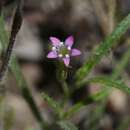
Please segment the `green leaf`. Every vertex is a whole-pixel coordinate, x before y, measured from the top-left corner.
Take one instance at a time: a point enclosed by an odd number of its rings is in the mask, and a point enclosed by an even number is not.
[[[108,94],[106,87],[104,85],[104,89],[102,90],[101,91],[89,96],[89,98],[93,99],[93,101],[99,101],[103,99],[104,99],[104,96],[105,98]]]
[[[107,53],[113,46],[117,44],[117,42],[125,32],[126,32],[130,25],[130,13],[117,27],[112,33],[112,34],[105,39],[104,42],[101,43],[96,49],[97,50],[94,50],[92,54],[87,61],[83,66],[83,67],[78,70],[76,74],[77,84],[77,86],[79,86],[84,83],[84,80],[95,66],[99,63],[103,56],[107,54]]]
[[[80,102],[71,107],[68,111],[64,113],[64,118],[68,118],[73,116],[73,115],[79,111],[81,111],[79,110],[85,106],[82,102]]]
[[[117,88],[125,92],[130,93],[130,87],[127,86],[124,82],[120,80],[116,80],[112,79],[109,77],[95,77],[90,79],[86,82],[91,83],[95,83],[103,85],[109,87]]]
[[[130,49],[128,49],[124,54],[119,62],[115,63],[117,64],[111,76],[113,80],[114,79],[117,79],[122,73],[127,65],[128,65],[130,57]],[[102,90],[99,92],[93,95],[90,95],[90,96],[94,101],[98,101],[105,98],[106,97],[107,97],[109,89],[107,86],[103,86],[103,90]]]
[[[69,121],[65,120],[66,121],[60,121],[57,123],[62,129],[67,130],[78,130],[78,129],[74,124]]]
[[[46,94],[44,93],[42,93],[42,96],[43,98],[53,110],[55,113],[56,114],[60,117],[58,118],[62,118],[62,117],[64,113],[61,108],[60,105],[61,104],[57,104],[59,103],[55,101],[50,97]]]

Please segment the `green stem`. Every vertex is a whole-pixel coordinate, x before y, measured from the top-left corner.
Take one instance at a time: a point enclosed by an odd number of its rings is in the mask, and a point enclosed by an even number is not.
[[[27,88],[27,84],[18,65],[17,60],[14,58],[12,58],[11,65],[11,69],[15,77],[17,82],[18,82],[18,85],[25,100],[28,104],[30,108],[31,109],[34,116],[40,124],[41,128],[43,129],[47,128],[46,122],[44,121],[38,108],[32,95],[28,87]]]
[[[58,67],[57,72],[57,77],[61,84],[63,92],[64,92],[64,99],[63,104],[65,104],[65,103],[69,98],[70,95],[69,90],[68,84],[67,84],[66,80],[68,73],[68,69],[67,71],[68,67],[67,69],[61,61],[60,64],[59,62],[57,69]]]
[[[69,97],[69,89],[67,84],[66,81],[63,81],[62,87],[65,95],[65,99],[66,101]]]

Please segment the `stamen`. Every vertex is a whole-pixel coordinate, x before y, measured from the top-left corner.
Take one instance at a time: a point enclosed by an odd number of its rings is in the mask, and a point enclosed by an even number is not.
[[[53,46],[52,49],[53,51],[56,50],[56,47]]]
[[[60,45],[64,45],[64,43],[62,42],[60,42]]]
[[[66,54],[65,57],[68,58],[70,57],[69,54]]]
[[[69,50],[71,50],[71,47],[69,46],[66,48]]]
[[[61,58],[64,56],[61,54],[57,55]]]

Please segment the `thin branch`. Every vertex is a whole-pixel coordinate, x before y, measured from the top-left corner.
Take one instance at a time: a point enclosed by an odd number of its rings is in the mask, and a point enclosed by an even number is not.
[[[22,0],[19,0],[18,3],[15,13],[12,26],[11,35],[10,37],[8,46],[6,51],[3,57],[3,61],[2,65],[0,69],[0,80],[1,82],[5,74],[8,69],[8,65],[11,57],[12,52],[15,42],[15,41],[17,34],[19,31],[22,24]]]
[[[44,121],[40,112],[31,93],[28,87],[27,86],[26,82],[19,67],[19,66],[15,57],[12,57],[11,64],[10,64],[12,72],[13,72],[17,82],[18,84],[19,89],[20,87],[21,93],[22,95],[29,106],[34,116],[37,120],[38,121],[41,128],[42,129],[48,129],[45,122]],[[4,76],[6,71],[7,71],[9,62],[10,62],[12,52],[15,42],[15,41],[17,34],[19,31],[22,24],[22,0],[20,1],[18,1],[18,3],[15,13],[13,21],[11,35],[9,41],[9,45],[8,43],[7,47],[3,60],[2,67],[0,69],[0,80],[1,82]],[[8,37],[6,34],[5,39]],[[7,44],[5,43],[7,42],[3,43],[3,44]]]

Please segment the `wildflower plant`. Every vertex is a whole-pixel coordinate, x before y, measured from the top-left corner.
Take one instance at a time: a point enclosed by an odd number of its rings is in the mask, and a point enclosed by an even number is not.
[[[51,124],[46,121],[43,116],[36,104],[32,94],[23,76],[19,65],[15,56],[11,58],[12,51],[14,46],[14,42],[22,24],[22,3],[21,5],[22,0],[19,0],[14,17],[13,22],[11,33],[9,40],[7,34],[4,28],[4,22],[2,17],[0,17],[0,44],[2,45],[2,49],[6,51],[5,52],[2,58],[2,66],[0,69],[0,79],[1,83],[5,74],[9,66],[12,72],[15,77],[18,84],[19,89],[21,92],[23,97],[28,104],[34,116],[40,124],[41,130],[50,129],[55,129],[51,126],[56,124],[60,126],[64,130],[78,130],[77,126],[69,120],[73,115],[77,113],[80,109],[88,104],[86,98],[79,102],[74,104],[69,108],[65,110],[65,106],[64,104],[69,102],[72,93],[82,87],[84,87],[83,83],[97,83],[103,86],[105,91],[102,91],[94,95],[91,95],[91,99],[94,101],[101,99],[104,103],[104,99],[106,99],[107,95],[109,89],[105,89],[109,87],[117,88],[125,92],[130,93],[130,88],[122,81],[118,79],[125,67],[128,64],[130,56],[130,49],[126,53],[121,60],[121,62],[114,68],[116,68],[111,77],[97,76],[92,77],[88,77],[89,74],[93,69],[100,61],[105,54],[113,47],[130,26],[130,14],[120,23],[110,36],[107,37],[93,52],[81,68],[76,72],[75,77],[74,90],[70,90],[66,81],[68,69],[70,66],[70,61],[71,57],[81,55],[81,51],[73,47],[74,41],[74,37],[70,36],[63,42],[58,39],[59,38],[54,37],[50,37],[51,45],[51,51],[47,54],[47,58],[54,59],[58,59],[57,65],[57,77],[61,83],[61,85],[63,88],[64,94],[63,96],[65,100],[61,100],[61,102],[56,101],[51,97],[44,93],[42,94],[43,100],[47,102],[48,104],[53,110],[56,115],[55,121]],[[94,129],[98,122],[97,120],[100,118],[104,110],[104,104],[101,105],[94,110],[94,111],[90,118],[89,123],[93,125],[92,129]],[[106,91],[106,95],[104,97],[103,93]],[[7,112],[8,118],[10,116]]]
[[[56,59],[58,59],[59,60],[57,68],[57,78],[61,83],[61,85],[65,95],[65,100],[67,100],[68,99],[70,94],[69,93],[69,88],[66,82],[66,80],[68,73],[68,67],[70,67],[70,58],[73,56],[77,56],[81,55],[81,51],[75,48],[72,48],[72,47],[74,43],[74,38],[72,35],[68,37],[65,40],[65,42],[60,41],[57,37],[52,37],[52,36],[50,37],[51,45],[51,51],[47,54],[47,58]]]

